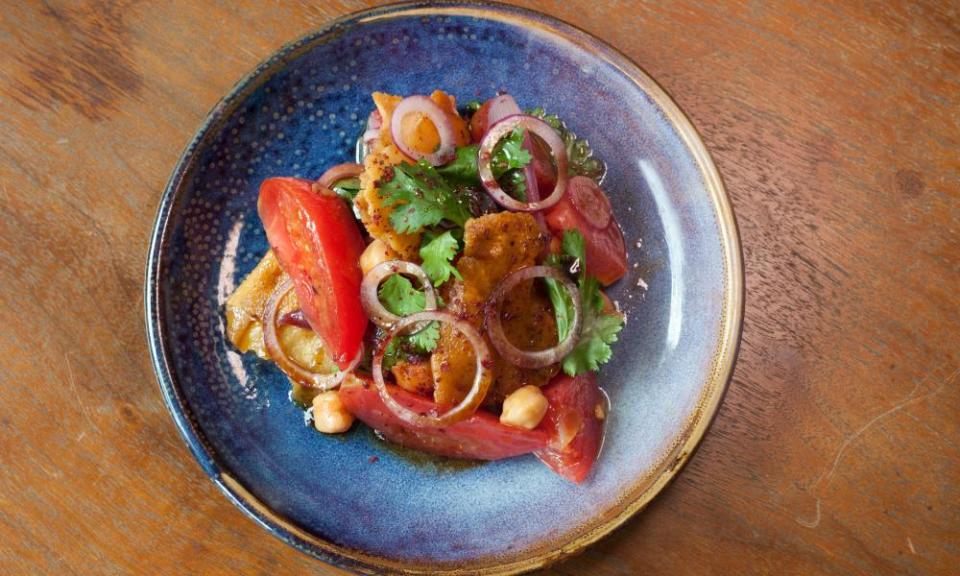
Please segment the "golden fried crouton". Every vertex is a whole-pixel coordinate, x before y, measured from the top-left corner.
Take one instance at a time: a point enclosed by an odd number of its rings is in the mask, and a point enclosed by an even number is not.
[[[389,181],[392,177],[392,168],[406,159],[393,144],[387,144],[370,152],[364,160],[364,170],[360,177],[361,189],[354,201],[367,232],[372,236],[384,242],[403,259],[412,260],[418,258],[421,234],[417,233],[409,234],[397,233],[388,219],[396,206],[385,206],[379,192],[379,186],[383,180]]]
[[[395,145],[391,136],[390,125],[393,111],[403,98],[375,91],[372,96],[382,119],[380,138],[374,144],[364,162],[364,171],[361,175],[361,189],[355,201],[363,223],[370,235],[384,242],[404,259],[417,260],[421,236],[417,233],[404,234],[395,232],[388,219],[396,206],[385,206],[379,194],[379,187],[385,181],[392,179],[392,167],[403,162],[413,163],[412,159],[403,154]],[[439,136],[435,126],[423,117],[410,114],[409,128],[405,128],[405,141],[415,142],[418,148],[430,153],[439,145]],[[447,113],[457,136],[457,145],[469,143],[469,131],[465,122],[456,112],[455,99],[438,90],[430,96]]]
[[[483,324],[483,307],[493,290],[511,272],[533,264],[546,243],[540,227],[530,214],[502,212],[468,220],[464,236],[464,253],[456,264],[464,280],[451,285],[445,295],[449,309],[479,329]],[[543,349],[556,344],[556,326],[549,300],[531,282],[518,285],[505,300],[503,310],[504,329],[511,342],[522,349]],[[435,388],[435,400],[442,404],[457,404],[470,388],[475,372],[475,356],[468,342],[451,327],[443,324],[438,345],[431,358]],[[527,369],[516,367],[500,358],[491,345],[494,356],[494,382],[486,403],[495,403],[514,390],[529,384],[543,386],[556,371],[556,367],[540,369]]]
[[[433,378],[429,359],[424,358],[413,360],[400,360],[390,369],[396,381],[397,385],[406,390],[415,393],[426,396],[430,396],[433,390]]]
[[[226,332],[229,339],[240,352],[252,352],[264,359],[270,359],[263,342],[263,329],[262,320],[267,301],[274,290],[286,277],[272,251],[268,251],[254,269],[227,299],[225,315],[227,323]],[[324,351],[322,340],[311,330],[289,325],[278,327],[278,336],[282,348],[290,358],[302,366],[313,371],[334,373],[338,368]],[[280,314],[299,309],[296,293],[292,291],[281,304]]]

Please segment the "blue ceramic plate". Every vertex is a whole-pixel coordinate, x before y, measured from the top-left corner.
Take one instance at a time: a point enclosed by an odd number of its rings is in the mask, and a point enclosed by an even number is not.
[[[504,574],[532,569],[576,552],[621,524],[661,490],[696,447],[717,408],[734,364],[742,316],[742,267],[734,219],[717,172],[694,128],[660,87],[625,57],[587,33],[538,13],[494,5],[413,3],[366,11],[345,17],[279,51],[242,81],[216,106],[176,167],[160,205],[147,269],[146,306],[149,341],[159,383],[176,424],[202,467],[232,501],[282,540],[321,559],[359,572],[478,574]],[[562,117],[575,132],[586,137],[610,168],[604,183],[628,242],[631,268],[610,294],[628,314],[628,325],[600,379],[613,401],[605,444],[592,476],[580,487],[566,482],[531,456],[467,467],[401,456],[360,425],[345,437],[323,436],[304,426],[302,412],[288,400],[288,383],[274,366],[234,352],[224,337],[223,304],[268,247],[255,209],[259,183],[269,176],[288,175],[316,178],[330,165],[350,160],[371,105],[370,93],[378,90],[398,94],[428,93],[437,87],[453,93],[461,103],[507,90],[524,107],[542,106]]]

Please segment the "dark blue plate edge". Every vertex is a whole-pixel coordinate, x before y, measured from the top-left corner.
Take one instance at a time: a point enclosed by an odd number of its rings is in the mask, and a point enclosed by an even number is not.
[[[719,406],[729,386],[740,346],[745,302],[743,257],[739,229],[721,177],[703,143],[701,136],[678,105],[652,77],[624,54],[579,27],[534,10],[479,0],[445,2],[427,1],[400,2],[348,13],[280,48],[241,79],[216,103],[181,155],[161,197],[151,235],[145,274],[145,324],[151,360],[164,401],[183,439],[201,467],[221,491],[249,517],[290,546],[335,566],[365,574],[514,574],[534,570],[576,554],[622,525],[671,482],[697,449],[702,438],[717,415]],[[551,29],[575,34],[621,72],[651,94],[670,119],[697,162],[718,213],[725,258],[725,300],[723,326],[714,373],[704,404],[698,408],[696,417],[688,423],[684,440],[668,453],[666,467],[658,467],[659,474],[642,480],[625,500],[635,499],[617,515],[556,549],[530,558],[472,567],[414,565],[377,557],[334,545],[299,529],[288,521],[276,516],[217,464],[213,447],[209,444],[185,403],[167,360],[166,330],[161,317],[159,294],[159,267],[168,237],[167,228],[178,189],[194,169],[193,154],[202,142],[221,125],[234,107],[273,75],[264,74],[313,45],[318,39],[335,33],[341,27],[396,12],[432,8],[458,8],[485,9],[546,22]]]

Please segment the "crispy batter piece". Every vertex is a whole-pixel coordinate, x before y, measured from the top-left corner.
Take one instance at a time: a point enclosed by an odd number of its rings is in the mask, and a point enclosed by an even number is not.
[[[261,358],[268,359],[263,343],[263,336],[261,319],[269,296],[283,279],[285,275],[272,251],[268,251],[257,265],[227,299],[225,309],[227,336],[237,349],[243,353],[251,351]],[[288,301],[296,299],[294,294]]]
[[[370,235],[383,241],[403,259],[410,260],[417,258],[421,239],[420,233],[406,234],[396,232],[391,225],[389,218],[395,206],[385,206],[379,192],[379,187],[383,181],[392,180],[392,167],[407,159],[391,142],[370,152],[364,160],[364,170],[360,177],[361,189],[355,200],[355,204],[360,214],[362,222]]]
[[[433,379],[430,360],[424,357],[419,359],[407,359],[398,361],[391,370],[398,386],[408,391],[429,397],[433,391]]]
[[[403,98],[375,91],[372,97],[382,119],[380,137],[364,160],[364,171],[361,175],[361,189],[355,201],[363,223],[371,236],[381,239],[404,259],[417,261],[421,237],[420,233],[404,234],[394,231],[388,220],[395,206],[384,206],[378,190],[381,184],[392,179],[392,167],[404,162],[413,163],[412,159],[403,154],[394,144],[391,134],[390,127],[393,111]],[[404,131],[410,141],[414,141],[425,150],[431,150],[439,146],[439,136],[435,126],[426,119],[410,114],[409,125]],[[455,99],[438,89],[431,94],[431,99],[447,112],[457,135],[457,145],[469,143],[469,130],[466,123],[456,112]]]
[[[274,290],[286,277],[272,251],[268,251],[254,269],[227,299],[225,315],[227,324],[226,332],[229,339],[240,352],[252,352],[261,358],[270,359],[264,346],[262,320],[267,301]],[[322,340],[313,331],[294,326],[286,325],[278,328],[278,338],[283,349],[294,361],[312,371],[335,373],[337,367],[324,351]],[[280,305],[280,314],[298,309],[299,305],[295,292],[291,292]]]
[[[464,281],[452,283],[444,295],[448,302],[448,309],[478,328],[482,329],[484,304],[497,285],[511,272],[534,264],[546,241],[539,226],[530,214],[502,212],[468,220],[464,235],[464,254],[456,264]],[[556,327],[550,302],[532,282],[518,285],[505,300],[502,317],[506,336],[516,345],[524,349],[544,349],[556,344]],[[431,358],[433,372],[435,400],[441,404],[457,404],[470,388],[475,372],[475,356],[468,342],[449,326],[443,324],[438,345]],[[494,384],[486,400],[487,405],[499,403],[510,392],[528,384],[544,385],[556,371],[556,366],[540,369],[519,368],[502,359],[490,345],[494,358]]]

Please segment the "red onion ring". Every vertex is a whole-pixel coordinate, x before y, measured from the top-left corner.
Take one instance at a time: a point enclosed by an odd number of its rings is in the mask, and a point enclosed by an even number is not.
[[[294,285],[290,278],[286,278],[271,294],[267,302],[262,322],[265,348],[270,357],[285,374],[300,385],[325,391],[336,388],[342,381],[359,363],[363,355],[363,347],[361,347],[355,359],[344,369],[332,374],[323,374],[309,370],[299,364],[287,355],[279,341],[277,323],[280,304],[285,296],[293,289]]]
[[[579,292],[571,280],[560,271],[550,266],[530,266],[513,272],[502,281],[487,302],[485,311],[487,334],[492,344],[503,358],[515,365],[526,368],[540,368],[559,362],[571,351],[578,341],[581,323],[582,312]],[[510,343],[504,331],[500,316],[502,301],[506,296],[519,282],[539,277],[554,279],[561,284],[573,302],[574,314],[569,331],[565,339],[549,349],[535,351],[524,351]]]
[[[378,110],[374,109],[368,117],[365,131],[363,134],[361,139],[364,146],[371,148],[374,142],[379,139],[382,123],[382,119]]]
[[[523,148],[529,152],[533,159],[523,168],[526,185],[526,194],[528,202],[538,202],[541,198],[539,190],[539,186],[534,166],[535,158],[534,142],[530,133],[524,133]],[[549,234],[549,230],[546,224],[545,218],[542,212],[538,211],[532,214],[544,234]],[[545,247],[544,251],[548,250]]]
[[[596,182],[585,176],[575,176],[568,182],[568,195],[569,199],[578,212],[586,221],[589,225],[598,230],[605,230],[609,225],[612,215],[612,209],[608,198]]]
[[[372,148],[373,144],[376,142],[379,137],[380,133],[380,129],[367,129],[363,134],[361,138],[363,147],[364,145],[368,150]]]
[[[487,111],[487,119],[488,127],[510,116],[521,114],[523,113],[516,101],[510,94],[499,94],[490,99]]]
[[[492,382],[492,377],[489,367],[493,364],[490,351],[480,334],[468,323],[445,311],[425,311],[409,315],[399,321],[380,344],[373,359],[372,370],[374,383],[381,398],[388,409],[397,417],[412,425],[440,427],[447,426],[466,419],[473,415],[484,399]],[[391,341],[399,334],[410,326],[431,321],[444,322],[451,325],[467,338],[474,349],[476,357],[476,373],[470,390],[461,402],[442,414],[429,413],[423,414],[411,410],[403,406],[390,395],[383,377],[382,363],[384,354]]]
[[[456,154],[456,135],[447,113],[427,96],[418,95],[405,98],[394,109],[391,119],[391,136],[396,146],[406,155],[416,160],[424,159],[434,166],[439,166],[447,163],[454,159]],[[440,145],[435,152],[428,154],[416,150],[402,140],[402,121],[410,113],[422,113],[435,125],[440,138]]]
[[[325,171],[321,177],[316,181],[320,186],[332,189],[335,183],[344,179],[358,177],[363,171],[363,166],[356,163],[342,163],[334,166]]]
[[[361,304],[371,321],[379,327],[388,329],[401,320],[401,317],[392,313],[385,308],[379,299],[378,290],[380,283],[386,278],[395,274],[404,274],[416,277],[420,282],[425,292],[425,311],[431,311],[436,309],[437,303],[435,292],[429,278],[420,266],[403,260],[392,260],[383,262],[373,267],[363,278],[360,291]],[[422,329],[421,325],[417,330]]]
[[[563,196],[568,178],[567,169],[568,160],[565,144],[555,130],[540,119],[527,115],[516,115],[505,118],[491,127],[481,142],[478,152],[478,168],[481,181],[485,189],[497,203],[509,210],[531,212],[542,210],[554,206]],[[512,198],[502,189],[494,177],[491,164],[494,149],[498,142],[519,126],[539,136],[550,147],[557,169],[557,178],[555,187],[549,196],[544,199],[525,203]]]
[[[284,325],[294,326],[312,331],[312,327],[310,326],[303,313],[302,309],[298,309],[282,314],[277,321],[278,326],[286,326]]]

